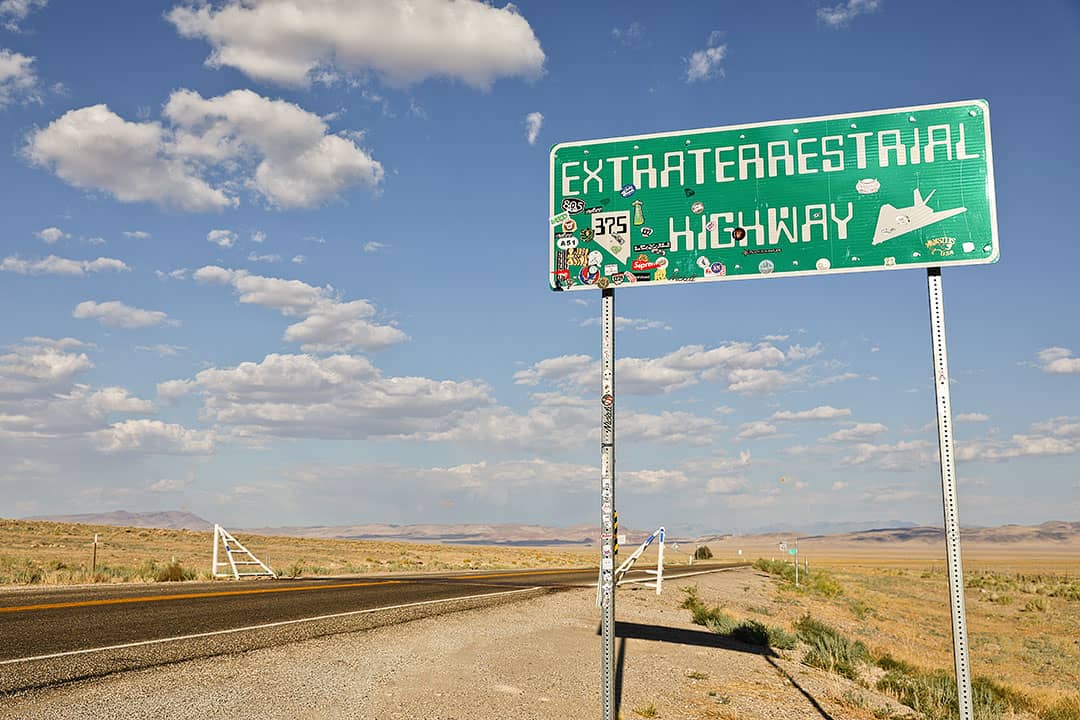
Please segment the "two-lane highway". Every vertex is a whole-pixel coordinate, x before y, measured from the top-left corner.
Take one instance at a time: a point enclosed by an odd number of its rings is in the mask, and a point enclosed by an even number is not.
[[[0,693],[166,662],[275,645],[316,636],[399,622],[422,616],[511,600],[553,590],[596,585],[597,569],[564,570],[545,569],[392,576],[198,583],[170,585],[94,586],[62,589],[0,591]],[[715,563],[666,569],[665,577],[674,579],[687,573],[715,571],[741,565]],[[627,581],[647,579],[643,571],[628,574]]]

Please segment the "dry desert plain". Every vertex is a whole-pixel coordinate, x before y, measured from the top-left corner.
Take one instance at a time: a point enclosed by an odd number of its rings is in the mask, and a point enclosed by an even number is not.
[[[630,647],[672,672],[645,672],[628,651],[624,717],[881,717],[904,714],[896,699],[917,706],[925,718],[950,717],[933,696],[949,686],[936,681],[933,671],[951,672],[952,656],[943,544],[939,531],[919,528],[800,539],[800,557],[811,566],[798,588],[781,574],[747,568],[728,575],[666,583],[663,599],[641,590],[620,590],[619,620],[624,623],[692,626],[691,610],[679,607],[689,597],[683,588],[695,587],[702,618],[729,618],[697,629],[722,636],[716,647],[663,647],[671,642],[632,639]],[[1033,528],[998,528],[965,532],[964,551],[967,610],[973,675],[993,681],[980,686],[978,720],[1015,717],[1048,720],[1077,720],[1080,711],[1080,523],[1055,523]],[[86,581],[78,569],[88,560],[88,536],[100,533],[99,562],[109,569],[98,581],[130,579],[168,564],[174,556],[182,567],[206,572],[210,533],[2,521],[0,525],[0,571],[3,583]],[[274,565],[307,574],[462,568],[585,565],[594,559],[596,550],[452,546],[321,539],[241,537],[255,553],[269,554]],[[523,628],[521,613],[529,614],[533,624],[588,623],[596,611],[586,590],[529,601],[531,609],[471,611],[470,618],[427,619],[426,624],[482,622],[475,613],[489,612]],[[813,639],[801,631],[806,615],[836,630],[840,639],[864,646],[848,678],[841,667],[824,668],[811,655]],[[782,536],[729,536],[706,541],[718,560],[783,558],[777,547]],[[524,668],[492,693],[551,698],[561,690],[545,685],[542,693],[528,686],[544,677]],[[787,707],[784,690],[802,689],[793,702],[817,702],[806,714],[768,711],[745,700],[776,692],[776,708]],[[587,632],[576,647],[549,646],[529,651],[536,661],[600,649],[594,632]],[[745,645],[733,626],[754,627],[752,621],[779,633],[765,641],[778,647]],[[730,657],[748,658],[748,652],[779,667],[747,665],[747,675],[735,670]],[[590,702],[591,683],[566,688],[567,702]],[[548,717],[546,710],[507,712],[501,697],[502,717]],[[688,561],[685,554],[668,551],[669,573]],[[454,677],[443,677],[447,698],[477,692],[453,691]],[[455,663],[481,662],[457,645]],[[328,639],[296,649],[317,654]],[[270,650],[254,653],[245,664],[275,654]],[[391,684],[380,689],[393,695],[405,690]],[[497,648],[471,648],[477,657]]]

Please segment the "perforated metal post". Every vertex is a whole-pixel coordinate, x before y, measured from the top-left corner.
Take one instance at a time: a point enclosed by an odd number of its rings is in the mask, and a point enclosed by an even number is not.
[[[614,290],[606,287],[602,290],[601,407],[601,570],[600,575],[602,654],[602,694],[603,720],[615,720],[615,601],[614,558],[615,531],[614,509],[615,505],[614,478],[615,410]]]
[[[954,659],[960,720],[972,720],[973,712],[961,553],[960,532],[951,409],[941,273],[940,268],[929,268],[928,281],[933,365],[937,415],[945,533],[954,653]]]

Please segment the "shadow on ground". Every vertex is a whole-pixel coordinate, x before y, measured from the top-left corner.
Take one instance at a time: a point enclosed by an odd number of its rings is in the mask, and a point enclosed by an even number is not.
[[[622,686],[627,639],[639,639],[729,650],[763,656],[767,662],[802,694],[824,720],[834,720],[818,701],[789,674],[774,661],[776,654],[771,648],[749,645],[712,632],[626,622],[615,622],[615,636],[620,639],[617,653],[615,673],[615,714],[617,718],[621,706]],[[601,628],[597,627],[597,635],[601,635]]]

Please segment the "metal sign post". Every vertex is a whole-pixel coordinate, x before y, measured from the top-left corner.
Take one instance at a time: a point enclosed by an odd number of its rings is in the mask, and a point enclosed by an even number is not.
[[[946,548],[950,597],[954,658],[960,720],[972,720],[973,712],[961,553],[951,409],[941,274],[940,268],[929,268],[928,280],[933,368],[935,385]]]
[[[601,623],[602,639],[602,692],[603,720],[615,720],[615,658],[614,641],[615,619],[614,546],[615,540],[614,508],[615,504],[614,477],[615,410],[614,401],[615,379],[614,344],[614,289],[607,288],[602,291],[601,408],[601,566],[600,580],[602,617]]]

